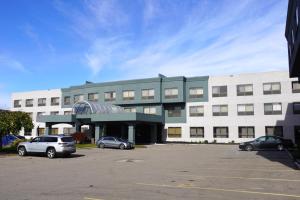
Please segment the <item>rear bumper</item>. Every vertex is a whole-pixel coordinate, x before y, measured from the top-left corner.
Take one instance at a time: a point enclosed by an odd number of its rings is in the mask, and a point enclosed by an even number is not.
[[[62,154],[71,153],[75,153],[76,152],[76,148],[70,147],[65,147],[61,149],[62,150],[56,153],[64,153]]]

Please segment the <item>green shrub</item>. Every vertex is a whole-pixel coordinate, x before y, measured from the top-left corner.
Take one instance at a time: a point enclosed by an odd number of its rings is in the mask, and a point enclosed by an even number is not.
[[[215,144],[217,143],[217,140],[215,138],[212,143]]]
[[[208,140],[204,140],[204,144],[208,144]]]

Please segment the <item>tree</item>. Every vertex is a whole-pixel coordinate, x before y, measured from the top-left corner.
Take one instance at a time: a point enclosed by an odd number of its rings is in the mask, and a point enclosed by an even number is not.
[[[2,137],[5,135],[12,133],[18,133],[23,127],[26,131],[27,130],[33,129],[34,125],[33,125],[31,117],[27,113],[16,111],[18,112],[2,111],[0,113],[0,149],[2,149]]]

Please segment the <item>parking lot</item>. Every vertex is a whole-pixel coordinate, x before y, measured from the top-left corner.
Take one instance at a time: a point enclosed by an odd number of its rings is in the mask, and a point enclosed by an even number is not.
[[[151,200],[156,199],[252,199],[300,199],[300,172],[296,170],[285,152],[270,151],[260,152],[247,152],[239,151],[237,145],[214,145],[169,144],[165,145],[153,145],[146,148],[137,148],[133,150],[97,149],[80,149],[70,158],[63,158],[49,159],[45,157],[28,156],[24,157],[12,156],[0,156],[1,167],[0,172],[0,188],[1,200],[16,199],[25,200],[30,199],[47,200],[51,199],[72,200],[76,199],[83,200],[103,200],[124,199],[133,200],[147,199]]]

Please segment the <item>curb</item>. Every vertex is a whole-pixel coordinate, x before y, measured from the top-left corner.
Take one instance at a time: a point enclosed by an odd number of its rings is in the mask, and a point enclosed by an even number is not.
[[[287,149],[285,149],[285,153],[286,151],[287,153],[290,158],[291,160],[292,158],[292,162],[293,161],[295,165],[297,170],[299,170],[300,169],[300,165],[299,161],[297,161]]]

